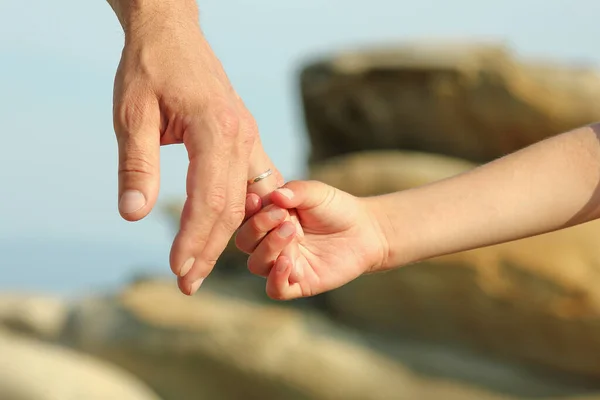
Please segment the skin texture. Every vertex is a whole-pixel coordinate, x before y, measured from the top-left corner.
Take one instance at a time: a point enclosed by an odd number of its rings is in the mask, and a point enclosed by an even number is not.
[[[267,277],[267,294],[272,298],[282,300],[315,295],[338,287],[356,278],[369,270],[380,269],[385,255],[382,232],[373,213],[361,199],[322,183],[314,181],[293,181],[272,193],[270,200],[274,203],[260,210],[260,202],[254,201],[255,206],[248,210],[249,214],[255,213],[240,229],[236,237],[236,243],[240,250],[250,254],[248,265],[252,273]],[[303,236],[295,236],[296,227],[292,222],[283,222],[287,215],[287,209],[293,209],[296,213],[303,230]],[[290,253],[281,252],[291,247],[298,248]],[[292,274],[299,278],[290,279]]]
[[[119,212],[127,221],[137,221],[148,215],[157,200],[160,182],[159,149],[161,145],[184,144],[189,156],[186,190],[187,196],[182,215],[180,229],[173,243],[170,258],[171,269],[178,277],[178,284],[184,294],[193,294],[210,272],[232,236],[244,218],[248,179],[271,168],[275,173],[259,185],[253,185],[252,190],[262,197],[282,183],[282,178],[262,148],[255,120],[231,85],[222,66],[201,31],[198,20],[198,11],[195,0],[108,0],[124,30],[125,42],[114,85],[114,125],[119,151]]]
[[[454,177],[413,189],[369,198],[357,198],[321,183],[313,182],[291,182],[271,195],[272,202],[283,210],[296,209],[306,235],[297,243],[292,241],[293,235],[287,232],[288,223],[265,217],[267,208],[259,211],[259,205],[246,210],[248,219],[239,230],[237,242],[240,249],[251,254],[252,271],[267,276],[267,293],[274,299],[291,299],[311,295],[333,289],[365,273],[383,271],[438,256],[506,242],[554,231],[597,219],[600,215],[600,125],[594,124],[547,139],[514,153]],[[289,282],[287,272],[295,268],[311,269],[315,274],[301,282]],[[287,247],[299,245],[301,250],[299,258],[290,258],[281,253]],[[289,234],[285,238],[279,234],[282,230]]]

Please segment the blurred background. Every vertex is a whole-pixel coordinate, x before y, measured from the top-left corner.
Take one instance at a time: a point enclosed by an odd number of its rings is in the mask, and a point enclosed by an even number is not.
[[[73,389],[82,390],[106,375],[106,394],[79,398],[152,399],[480,399],[521,398],[600,399],[600,296],[595,289],[600,275],[599,226],[595,223],[554,234],[448,257],[378,277],[366,277],[330,295],[281,305],[266,299],[263,282],[248,276],[242,255],[228,249],[207,289],[191,301],[176,294],[167,261],[184,192],[187,157],[181,145],[161,149],[162,189],[156,209],[143,221],[128,224],[117,213],[117,149],[112,126],[112,85],[124,38],[120,26],[106,1],[0,1],[0,117],[3,141],[0,150],[0,322],[10,339],[0,341],[0,395],[30,385],[22,372],[38,366],[30,377],[64,361],[63,374],[18,399],[45,398],[53,390]],[[316,177],[359,196],[400,190],[457,173],[557,133],[598,120],[600,3],[590,0],[534,0],[487,3],[471,0],[437,1],[343,0],[288,2],[275,1],[203,0],[200,4],[202,27],[233,84],[258,122],[265,148],[287,179]],[[96,355],[93,360],[81,359],[83,353]]]

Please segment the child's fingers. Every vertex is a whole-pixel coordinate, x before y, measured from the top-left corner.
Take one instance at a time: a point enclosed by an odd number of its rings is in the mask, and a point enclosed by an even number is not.
[[[248,269],[254,274],[265,277],[268,276],[271,269],[275,261],[291,242],[293,246],[298,246],[297,242],[292,243],[295,236],[296,227],[294,223],[290,221],[286,221],[276,229],[271,232],[260,242],[256,248],[250,255],[248,259]],[[300,250],[294,249],[293,253],[298,254]],[[286,250],[286,255],[290,252]]]
[[[298,283],[290,284],[290,275],[294,268],[292,261],[287,256],[279,256],[269,274],[266,285],[266,292],[269,297],[275,300],[289,300],[302,297],[302,293],[300,285]]]
[[[269,205],[257,213],[240,227],[237,232],[235,240],[236,246],[242,251],[248,254],[252,253],[256,248],[264,237],[272,230],[284,222],[289,215],[288,211],[273,205]]]
[[[296,238],[297,236],[299,240],[301,243],[304,236],[304,231],[299,221],[299,219],[298,214],[296,209],[290,209],[288,211],[290,215],[290,219],[296,226]]]

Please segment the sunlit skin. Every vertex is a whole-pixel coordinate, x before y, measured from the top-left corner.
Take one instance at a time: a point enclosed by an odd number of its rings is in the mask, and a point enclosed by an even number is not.
[[[308,296],[334,289],[366,273],[383,271],[438,256],[510,241],[554,231],[597,219],[600,215],[600,125],[590,125],[550,138],[462,174],[414,189],[368,198],[358,198],[322,183],[301,181],[290,182],[269,197],[273,205],[262,209],[257,196],[249,195],[246,221],[239,230],[236,240],[239,248],[250,254],[251,272],[267,277],[266,290],[271,298],[285,300]],[[296,212],[304,233],[301,237],[294,236],[295,225],[285,221],[288,210]],[[289,274],[301,268],[303,280],[289,279]],[[274,207],[281,209],[276,218],[269,218],[268,214],[274,212]],[[294,253],[288,247],[297,247]],[[293,259],[287,254],[297,254]]]
[[[121,60],[115,77],[114,94],[114,124],[119,150],[119,212],[127,221],[137,221],[149,214],[156,202],[160,186],[159,149],[161,145],[184,144],[189,156],[186,191],[187,196],[181,219],[180,229],[173,243],[170,258],[171,269],[178,277],[178,284],[184,294],[193,294],[210,272],[244,217],[247,180],[271,168],[275,173],[260,186],[255,185],[252,189],[264,195],[264,188],[273,189],[282,183],[282,177],[263,150],[255,121],[233,88],[220,63],[200,29],[196,0],[108,0],[123,28],[125,41]]]

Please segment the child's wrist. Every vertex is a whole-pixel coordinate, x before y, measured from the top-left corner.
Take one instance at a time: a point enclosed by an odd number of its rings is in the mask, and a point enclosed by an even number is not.
[[[365,202],[374,219],[379,239],[381,256],[378,264],[374,266],[370,272],[380,272],[393,269],[418,261],[422,258],[417,252],[417,247],[414,242],[414,238],[418,227],[412,226],[407,226],[405,222],[409,220],[407,217],[402,217],[403,211],[401,203],[398,199],[399,193],[365,198]]]

